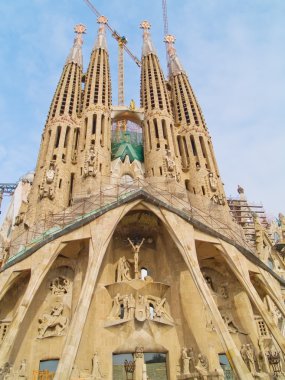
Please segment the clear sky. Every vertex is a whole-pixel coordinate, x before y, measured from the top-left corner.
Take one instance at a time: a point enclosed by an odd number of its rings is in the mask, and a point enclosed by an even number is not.
[[[285,0],[168,0],[169,32],[175,35],[177,52],[187,72],[206,119],[213,142],[218,163],[227,195],[235,195],[238,183],[245,188],[248,199],[262,202],[270,215],[277,215],[279,211],[285,213],[284,191],[285,187],[285,122]],[[42,131],[53,94],[74,38],[73,28],[76,23],[83,23],[88,27],[84,45],[84,69],[86,69],[97,31],[96,18],[82,0],[16,0],[0,2],[0,37],[1,41],[0,58],[1,85],[0,90],[0,182],[16,182],[21,175],[35,167]],[[128,45],[135,55],[141,56],[142,34],[138,24],[146,18],[152,25],[152,35],[163,69],[166,69],[163,35],[161,0],[91,0],[100,12],[108,17],[110,25],[128,38]],[[125,59],[126,83],[126,104],[133,98],[139,104],[139,69],[127,55]],[[109,33],[108,38],[113,86],[113,103],[117,104],[117,45]]]

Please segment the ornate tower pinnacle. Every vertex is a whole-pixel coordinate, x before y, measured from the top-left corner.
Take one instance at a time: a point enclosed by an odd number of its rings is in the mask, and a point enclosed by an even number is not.
[[[106,38],[105,25],[107,24],[108,20],[105,16],[101,15],[97,20],[97,23],[100,24],[96,41],[94,47],[94,49],[99,49],[99,48],[103,49],[107,51],[107,42]]]
[[[167,35],[164,37],[164,41],[167,45],[167,51],[169,58],[169,74],[171,75],[175,75],[179,73],[185,72],[179,59],[176,53],[176,48],[175,50],[174,44],[176,39],[175,36],[171,35]]]
[[[141,22],[140,27],[142,30],[143,28],[143,43],[142,56],[145,56],[152,53],[156,55],[156,51],[151,40],[150,34],[149,31],[151,27],[151,24],[147,21],[145,20]]]
[[[83,34],[85,34],[87,29],[83,24],[77,24],[74,28],[74,30],[77,35],[74,40],[74,44],[71,50],[66,62],[67,64],[73,62],[77,64],[82,67],[83,65],[82,50],[81,48],[83,44]]]

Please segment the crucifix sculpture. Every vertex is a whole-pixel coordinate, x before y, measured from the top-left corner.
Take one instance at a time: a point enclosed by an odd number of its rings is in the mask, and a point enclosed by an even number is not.
[[[144,237],[141,242],[136,244],[133,243],[129,237],[128,240],[131,245],[133,249],[134,255],[134,267],[135,279],[139,279],[140,278],[139,273],[138,263],[139,259],[139,252],[142,245],[145,239]]]

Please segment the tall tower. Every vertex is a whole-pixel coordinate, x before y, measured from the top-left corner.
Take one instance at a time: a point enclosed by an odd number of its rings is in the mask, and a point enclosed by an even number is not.
[[[178,128],[178,135],[177,139],[178,143],[179,153],[182,159],[182,178],[187,189],[192,193],[208,197],[218,204],[225,204],[225,198],[224,191],[215,157],[211,140],[203,115],[192,88],[186,73],[181,64],[176,52],[174,45],[175,38],[171,34],[165,37],[169,59],[169,70],[174,118],[175,124]]]
[[[181,168],[176,139],[176,134],[166,82],[154,47],[149,33],[150,25],[146,20],[140,24],[143,31],[142,65],[141,74],[141,105],[144,109],[145,113],[144,128],[144,144],[145,166],[146,178],[160,180],[167,178],[175,179],[179,183],[181,179]]]
[[[98,19],[99,26],[98,34],[91,56],[86,76],[84,94],[82,113],[80,143],[80,156],[78,162],[79,163],[74,193],[91,192],[95,191],[94,185],[104,181],[104,177],[110,176],[111,149],[111,136],[110,132],[111,128],[111,117],[110,113],[111,101],[111,85],[109,61],[105,29],[105,25],[107,22],[107,17],[101,16]]]
[[[86,30],[84,25],[78,24],[75,28],[76,37],[72,48],[66,62],[51,104],[45,128],[43,132],[41,145],[32,189],[29,198],[29,203],[28,218],[32,221],[37,217],[48,212],[57,211],[61,210],[69,205],[72,190],[73,166],[77,155],[78,137],[80,128],[81,96],[82,68],[83,64],[82,59],[82,52],[81,48],[83,43],[82,37]]]

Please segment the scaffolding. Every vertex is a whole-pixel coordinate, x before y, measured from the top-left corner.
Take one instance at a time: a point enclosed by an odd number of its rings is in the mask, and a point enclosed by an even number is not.
[[[11,265],[32,249],[34,251],[44,244],[71,230],[88,223],[104,213],[112,209],[141,196],[162,208],[170,210],[188,221],[195,227],[226,241],[244,248],[254,254],[253,246],[248,243],[242,227],[236,223],[227,207],[219,205],[204,197],[190,193],[181,185],[177,184],[175,180],[166,180],[158,182],[137,179],[129,183],[110,183],[110,177],[107,177],[96,188],[96,192],[91,194],[84,192],[75,195],[71,206],[56,213],[47,213],[32,226],[27,229],[26,225],[19,226],[17,235],[9,242],[9,246],[2,246],[2,254],[4,263]]]
[[[271,234],[269,230],[270,223],[269,222],[262,204],[258,203],[249,203],[246,199],[238,198],[231,198],[233,197],[227,199],[228,204],[233,217],[238,224],[243,228],[245,236],[248,242],[254,247],[256,243],[256,229],[255,224],[257,219],[261,226],[265,229],[269,236],[272,241]]]

